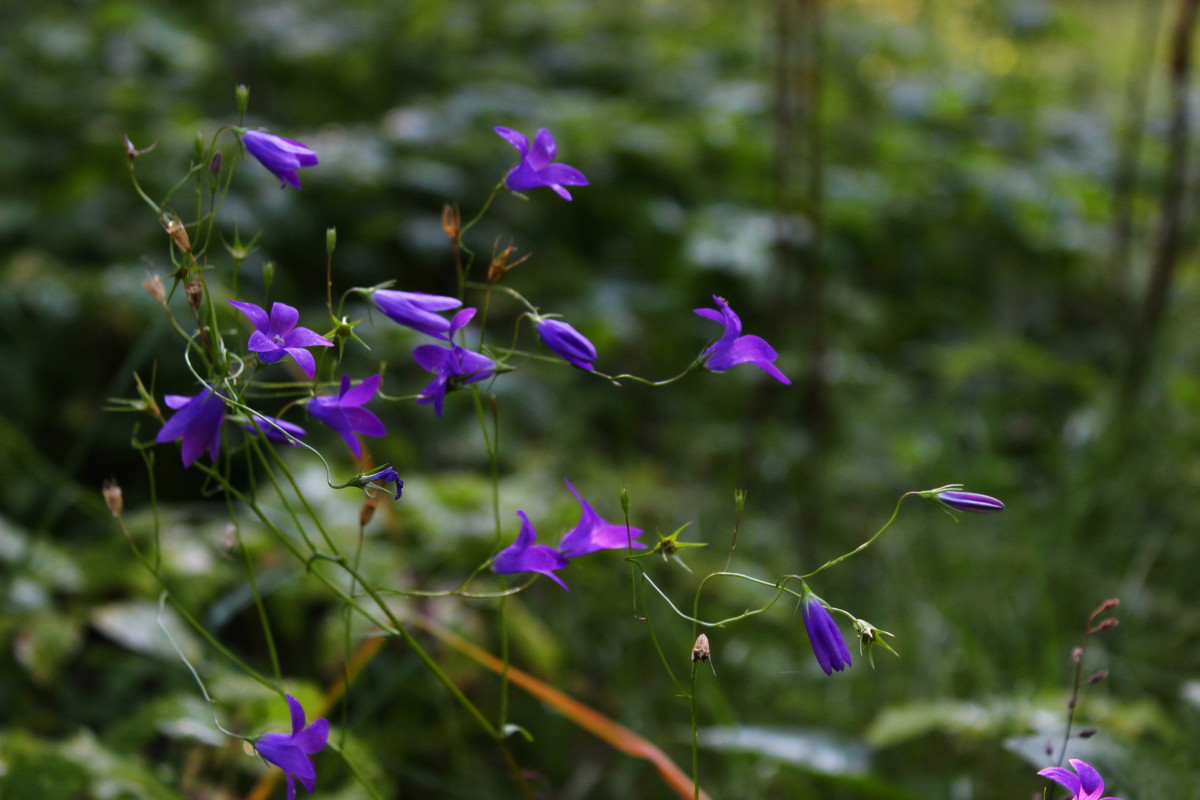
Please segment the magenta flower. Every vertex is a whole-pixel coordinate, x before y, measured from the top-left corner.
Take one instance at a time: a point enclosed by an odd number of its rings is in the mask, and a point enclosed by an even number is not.
[[[724,299],[714,295],[718,309],[699,308],[693,311],[698,315],[725,325],[725,330],[721,337],[701,354],[705,368],[715,372],[723,371],[743,363],[749,363],[758,367],[786,386],[792,383],[773,363],[777,358],[777,352],[762,338],[752,335],[741,335],[742,325],[740,319]]]
[[[534,572],[545,575],[566,590],[570,591],[566,584],[552,572],[564,568],[569,564],[567,558],[557,550],[547,545],[535,544],[536,534],[525,512],[518,510],[517,515],[522,519],[522,526],[518,536],[514,543],[499,553],[492,563],[492,571],[503,574],[510,574],[524,572]]]
[[[301,168],[316,166],[318,162],[317,154],[302,143],[256,130],[247,130],[242,133],[242,140],[248,152],[253,156],[267,169],[282,181],[281,188],[290,185],[300,190],[301,184],[296,171]]]
[[[806,592],[802,605],[802,616],[813,651],[818,663],[827,676],[836,671],[841,671],[851,665],[851,657],[843,635],[824,605],[815,595]]]
[[[555,319],[547,319],[536,316],[531,316],[535,324],[538,335],[546,346],[571,364],[585,370],[593,370],[597,354],[595,347],[591,342],[571,325]]]
[[[388,467],[374,473],[362,476],[359,480],[359,484],[364,487],[373,482],[381,483],[392,482],[396,486],[394,500],[398,500],[401,498],[404,485],[397,472],[393,467]]]
[[[1040,770],[1038,774],[1060,784],[1074,795],[1072,800],[1120,800],[1120,798],[1111,797],[1101,798],[1104,790],[1104,782],[1097,770],[1087,763],[1078,759],[1070,759],[1069,762],[1075,771],[1074,773],[1062,767],[1051,767]]]
[[[450,320],[435,312],[444,311],[460,307],[463,302],[451,297],[422,293],[391,290],[376,290],[371,295],[372,299],[382,312],[397,323],[440,339],[448,339],[450,335]]]
[[[468,384],[483,380],[490,376],[497,366],[491,358],[468,350],[452,342],[448,348],[435,345],[423,345],[414,349],[413,356],[422,368],[435,373],[437,377],[422,390],[417,402],[421,404],[433,403],[436,415],[440,418],[446,393],[449,388]],[[466,308],[456,313],[450,323],[446,338],[450,339],[473,318],[476,308]]]
[[[254,413],[258,427],[268,440],[292,446],[299,446],[298,440],[306,436],[306,430],[298,425],[270,416]],[[257,433],[254,425],[247,423],[242,427],[251,433]]]
[[[252,303],[229,300],[230,304],[246,315],[256,329],[251,335],[247,345],[248,349],[256,353],[263,363],[274,363],[290,355],[310,380],[314,379],[316,367],[314,357],[304,348],[316,346],[334,346],[331,342],[308,328],[296,326],[299,314],[296,308],[279,302],[273,303],[269,317],[262,308]]]
[[[155,438],[157,442],[163,443],[182,439],[182,462],[185,467],[190,467],[206,449],[212,461],[217,459],[220,442],[220,430],[224,420],[225,404],[221,396],[213,392],[211,388],[207,387],[193,397],[166,395],[164,399],[166,406],[178,410],[164,425]]]
[[[563,536],[558,549],[563,556],[573,558],[605,549],[627,548],[632,540],[633,547],[641,548],[645,547],[637,539],[643,533],[642,529],[632,528],[627,529],[624,525],[612,524],[602,519],[589,503],[581,497],[568,479],[564,479],[567,486],[581,506],[581,521]]]
[[[343,375],[340,386],[339,394],[335,397],[314,397],[307,402],[307,409],[310,414],[342,435],[353,454],[361,459],[362,453],[361,445],[355,434],[359,433],[373,437],[384,437],[387,432],[383,424],[373,413],[362,407],[374,397],[381,383],[381,375],[375,374],[352,387],[349,376]]]
[[[504,181],[508,189],[519,192],[542,186],[549,187],[567,201],[573,199],[564,186],[589,186],[589,180],[577,169],[565,164],[553,163],[557,150],[553,136],[544,128],[538,130],[531,149],[526,136],[510,128],[497,126],[494,131],[517,149],[521,156],[520,163],[508,173]]]
[[[310,795],[315,789],[316,772],[311,757],[325,746],[328,737],[329,725],[326,719],[320,718],[305,727],[306,717],[303,707],[293,696],[287,695],[287,701],[290,707],[292,726],[292,734],[265,734],[252,743],[260,756],[268,762],[281,768],[285,774],[288,791],[288,800],[296,800],[295,779],[299,779]]]
[[[955,510],[964,512],[985,514],[998,513],[1005,509],[1004,503],[992,497],[986,495],[962,491],[944,491],[936,494],[936,499],[945,505]]]

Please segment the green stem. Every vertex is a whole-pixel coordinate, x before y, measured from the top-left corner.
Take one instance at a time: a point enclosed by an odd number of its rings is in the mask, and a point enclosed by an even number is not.
[[[788,576],[797,577],[802,580],[811,578],[825,570],[840,563],[850,557],[866,549],[888,529],[896,519],[903,501],[911,496],[919,496],[919,492],[908,492],[899,499],[889,520],[869,539],[854,549],[836,558],[826,562],[814,571],[800,576]]]

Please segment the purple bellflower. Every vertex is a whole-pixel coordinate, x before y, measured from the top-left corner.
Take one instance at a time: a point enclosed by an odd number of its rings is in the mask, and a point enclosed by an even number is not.
[[[452,342],[448,348],[435,345],[423,345],[414,349],[413,356],[422,368],[435,373],[437,377],[422,390],[417,402],[421,404],[433,404],[437,417],[441,417],[445,393],[451,385],[464,385],[483,380],[490,376],[497,365],[491,358],[468,350]],[[476,313],[475,308],[465,308],[456,313],[451,321],[446,338],[451,339],[457,331],[466,325]]]
[[[1002,512],[1005,508],[1004,502],[986,495],[961,491],[942,491],[935,496],[937,500],[954,510],[970,513],[990,514]]]
[[[359,480],[360,485],[365,486],[373,482],[382,483],[393,482],[396,488],[394,500],[398,500],[401,498],[404,485],[397,472],[393,467],[388,467],[374,473],[362,476]]]
[[[316,772],[311,757],[325,746],[328,737],[329,725],[326,719],[320,717],[305,727],[306,716],[301,704],[289,694],[287,700],[291,712],[292,734],[265,734],[253,742],[255,748],[264,760],[281,768],[285,774],[288,790],[288,800],[296,800],[295,779],[299,779],[311,795],[315,788]]]
[[[386,436],[386,429],[383,424],[373,413],[362,407],[374,397],[381,383],[381,375],[375,374],[352,387],[349,376],[343,375],[340,386],[339,394],[335,397],[314,397],[307,402],[307,409],[310,414],[343,436],[353,455],[362,458],[362,447],[355,433],[373,437]]]
[[[157,442],[163,443],[182,439],[182,462],[185,467],[190,467],[206,449],[212,461],[217,459],[220,442],[220,430],[224,420],[225,404],[222,397],[207,387],[193,397],[167,395],[164,399],[167,406],[178,411],[164,425],[155,438]]]
[[[551,546],[535,544],[536,533],[525,512],[518,510],[517,515],[522,519],[522,526],[518,536],[514,543],[499,553],[492,563],[492,570],[497,573],[506,574],[525,572],[535,572],[546,576],[568,591],[569,587],[552,572],[566,567],[568,563],[567,557]]]
[[[459,308],[463,302],[451,297],[422,293],[391,290],[376,290],[372,295],[372,299],[380,310],[391,319],[402,325],[440,339],[450,339],[450,321],[436,312]]]
[[[715,372],[723,371],[743,363],[749,363],[758,367],[783,384],[790,385],[791,381],[772,363],[778,358],[777,353],[767,342],[758,336],[741,334],[742,324],[740,319],[723,298],[713,295],[718,309],[701,308],[693,310],[697,315],[724,325],[725,330],[721,337],[701,354],[706,368]]]
[[[585,499],[581,497],[568,479],[564,479],[567,486],[581,506],[581,521],[563,536],[558,549],[563,556],[573,558],[606,549],[628,548],[631,542],[633,547],[639,548],[645,547],[637,539],[643,533],[642,529],[634,528],[628,529],[623,525],[609,523],[602,518]]]
[[[1038,774],[1060,784],[1073,794],[1072,800],[1120,800],[1120,798],[1110,797],[1100,798],[1104,790],[1104,782],[1097,770],[1087,763],[1078,759],[1069,759],[1074,772],[1061,767],[1051,767],[1040,770]]]
[[[314,151],[299,142],[259,131],[247,130],[242,133],[242,140],[248,152],[269,171],[282,181],[281,188],[290,185],[297,189],[302,188],[297,172],[300,168],[316,166],[318,162],[318,156]]]
[[[531,148],[526,136],[510,128],[497,126],[494,131],[517,149],[521,156],[520,163],[509,172],[504,181],[506,187],[513,191],[519,192],[542,186],[549,187],[565,200],[572,201],[572,196],[563,186],[589,186],[589,180],[577,169],[568,165],[553,162],[557,152],[555,140],[548,130],[539,128]]]
[[[299,446],[298,440],[306,436],[306,430],[298,425],[273,417],[256,413],[254,418],[259,428],[268,440],[292,446]],[[254,424],[246,423],[243,428],[253,434],[257,433]]]
[[[815,656],[819,665],[826,675],[831,675],[835,671],[841,671],[851,665],[851,657],[843,635],[823,603],[810,593],[806,593],[803,600],[802,613],[804,624]]]
[[[256,329],[248,341],[248,349],[256,353],[263,363],[274,363],[290,355],[310,380],[314,378],[316,369],[314,357],[304,348],[316,346],[334,346],[331,342],[308,328],[295,326],[300,315],[296,308],[279,302],[273,303],[269,317],[262,308],[252,303],[229,300],[230,304],[246,315]]]
[[[538,335],[547,347],[574,366],[586,370],[593,370],[597,354],[595,347],[587,338],[572,326],[559,320],[531,316],[535,324]]]

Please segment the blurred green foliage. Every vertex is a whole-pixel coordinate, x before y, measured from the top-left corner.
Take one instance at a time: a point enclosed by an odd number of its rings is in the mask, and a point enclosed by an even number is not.
[[[903,492],[958,481],[1006,500],[1005,515],[956,523],[915,503],[876,547],[818,581],[821,596],[894,633],[901,660],[883,654],[827,681],[815,668],[797,616],[786,606],[710,636],[718,678],[700,674],[704,786],[714,797],[1007,798],[1035,793],[1046,741],[1061,727],[1074,647],[1088,612],[1117,595],[1122,626],[1095,639],[1088,662],[1111,677],[1087,691],[1079,723],[1102,730],[1081,749],[1123,798],[1196,796],[1200,617],[1194,594],[1200,471],[1200,349],[1188,331],[1199,302],[1190,247],[1147,386],[1132,407],[1115,402],[1130,349],[1126,320],[1142,289],[1164,167],[1165,45],[1141,59],[1146,36],[1164,38],[1174,2],[867,0],[827,5],[821,18],[819,137],[780,107],[781,84],[781,54],[807,34],[780,29],[779,5],[718,0],[286,2],[80,0],[7,9],[0,65],[0,506],[0,722],[0,797],[238,797],[264,768],[215,731],[187,671],[157,634],[154,584],[134,562],[97,492],[104,477],[119,477],[132,530],[150,528],[146,472],[129,439],[151,437],[155,422],[102,411],[107,397],[132,396],[134,371],[163,392],[191,392],[160,310],[139,288],[146,270],[168,270],[167,238],[131,189],[120,134],[153,151],[137,160],[140,180],[158,197],[186,170],[196,135],[236,121],[233,86],[251,86],[249,124],[306,142],[322,155],[300,192],[284,191],[253,163],[238,173],[223,234],[264,235],[242,272],[242,299],[262,302],[261,265],[277,265],[270,296],[320,312],[327,227],[339,230],[333,281],[341,288],[396,279],[404,290],[452,293],[455,278],[438,215],[448,201],[472,215],[514,156],[490,128],[553,129],[563,158],[592,178],[569,205],[541,191],[525,202],[505,196],[470,238],[482,258],[511,241],[533,258],[508,276],[512,286],[590,335],[606,369],[666,378],[691,360],[714,330],[689,312],[719,292],[780,352],[790,391],[748,367],[655,390],[611,387],[570,370],[535,370],[499,379],[504,517],[526,508],[549,537],[575,522],[565,473],[607,518],[618,518],[617,487],[631,486],[634,523],[711,544],[684,554],[697,575],[724,565],[735,488],[750,491],[734,565],[765,578],[808,569],[868,538]],[[689,718],[629,607],[624,565],[614,556],[571,566],[569,598],[544,581],[511,602],[515,663],[634,729],[686,764]],[[412,404],[388,408],[389,438],[375,447],[407,480],[405,498],[370,528],[371,576],[402,587],[445,588],[485,555],[491,539],[486,462],[463,403],[440,420]],[[356,761],[385,794],[446,797],[512,797],[496,753],[402,647],[390,645],[370,664],[332,720]],[[162,447],[156,453],[167,569],[188,607],[240,656],[263,670],[269,664],[242,571],[223,543],[226,510]],[[546,797],[667,797],[654,774],[514,691],[513,718],[536,738],[513,746]],[[344,613],[247,524],[287,676],[312,694],[341,675]],[[1112,228],[1128,80],[1137,69],[1149,77],[1129,270],[1115,262]],[[281,711],[181,626],[178,635],[225,704],[246,716],[226,723],[251,733],[282,725]],[[430,601],[418,608],[496,650],[494,606]],[[453,678],[485,709],[497,704],[495,680],[452,652],[439,652]],[[762,600],[734,584],[705,593],[705,617],[738,613]],[[320,796],[360,797],[340,760],[327,753],[319,760]],[[342,494],[313,496],[352,546],[357,507]],[[655,630],[685,667],[691,631],[662,608]],[[674,597],[690,597],[696,577],[664,566],[654,576]],[[416,339],[379,326],[373,341],[399,359]],[[817,160],[781,162],[818,142]],[[519,309],[496,302],[494,320],[514,319]]]

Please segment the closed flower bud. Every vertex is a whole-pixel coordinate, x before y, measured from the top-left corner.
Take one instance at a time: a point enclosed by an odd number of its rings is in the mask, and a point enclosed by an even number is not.
[[[236,104],[239,115],[244,116],[248,107],[249,89],[245,84],[240,84],[236,87],[235,94]]]
[[[546,319],[533,317],[538,335],[547,347],[574,366],[586,370],[593,370],[597,354],[595,347],[584,335],[567,323],[554,319]]]
[[[276,267],[274,261],[268,261],[263,265],[262,272],[263,274],[264,288],[269,291],[272,285],[275,274]]]
[[[331,227],[326,230],[326,250],[328,255],[332,255],[336,248],[337,238],[337,232],[335,227]]]
[[[206,162],[206,144],[203,132],[197,131],[195,135],[194,144],[195,153],[194,158],[194,163],[198,164]]]
[[[445,204],[443,208],[441,220],[443,231],[452,243],[458,243],[461,230],[461,215],[457,205]]]
[[[123,510],[123,498],[122,491],[115,478],[109,478],[104,481],[102,485],[102,494],[107,506],[114,517],[120,517]]]
[[[990,496],[970,492],[958,491],[944,491],[936,494],[936,499],[944,505],[954,510],[970,513],[986,514],[999,513],[1005,509],[1004,503]]]

